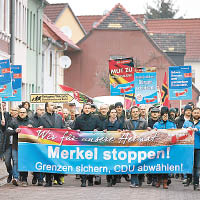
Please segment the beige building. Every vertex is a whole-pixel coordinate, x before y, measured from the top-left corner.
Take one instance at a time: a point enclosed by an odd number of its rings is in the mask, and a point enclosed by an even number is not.
[[[66,33],[67,31],[68,36],[75,44],[83,38],[86,34],[86,32],[80,23],[78,19],[74,14],[72,10],[69,5],[70,4],[64,3],[60,4],[50,4],[45,7],[44,12],[48,17],[58,28],[63,29],[63,27]]]

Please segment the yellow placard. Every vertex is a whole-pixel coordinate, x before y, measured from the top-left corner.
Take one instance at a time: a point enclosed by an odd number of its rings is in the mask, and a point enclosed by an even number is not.
[[[69,94],[68,93],[66,94],[31,94],[30,97],[30,102],[33,103],[45,103],[49,102],[58,103],[67,103],[71,102],[74,98]]]

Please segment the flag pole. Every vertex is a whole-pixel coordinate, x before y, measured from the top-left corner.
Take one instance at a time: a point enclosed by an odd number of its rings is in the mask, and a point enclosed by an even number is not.
[[[124,102],[125,114],[125,120],[126,118],[126,105],[125,94],[124,95]]]
[[[182,102],[182,100],[180,100],[180,109],[179,107],[180,111],[180,116],[181,114]]]

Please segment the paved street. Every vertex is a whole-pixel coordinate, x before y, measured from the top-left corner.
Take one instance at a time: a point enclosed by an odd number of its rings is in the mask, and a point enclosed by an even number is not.
[[[76,180],[74,175],[65,176],[65,184],[62,186],[55,186],[55,185],[51,188],[47,188],[43,187],[33,186],[30,184],[32,176],[30,173],[29,178],[29,186],[25,188],[20,186],[16,187],[11,184],[6,184],[0,187],[0,196],[2,200],[11,199],[18,199],[22,200],[24,199],[28,200],[35,199],[33,200],[41,199],[39,200],[46,199],[51,200],[55,199],[60,200],[64,199],[75,200],[87,200],[92,199],[101,200],[115,200],[122,199],[126,200],[128,199],[135,200],[133,199],[141,200],[145,199],[152,200],[158,199],[159,200],[163,200],[167,199],[174,200],[194,200],[200,199],[200,192],[193,190],[192,186],[184,189],[182,182],[178,180],[173,179],[173,182],[170,186],[168,190],[163,190],[161,186],[161,188],[155,188],[145,184],[142,188],[129,188],[129,184],[122,178],[122,182],[111,188],[106,187],[106,181],[104,175],[103,178],[102,185],[98,186],[89,187],[83,188],[80,187],[80,180]]]

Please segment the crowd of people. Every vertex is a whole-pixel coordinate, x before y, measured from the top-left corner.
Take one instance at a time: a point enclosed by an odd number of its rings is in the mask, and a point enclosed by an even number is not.
[[[199,183],[200,159],[200,108],[194,106],[194,105],[191,101],[180,110],[176,108],[172,108],[153,106],[148,109],[143,105],[130,107],[132,108],[125,113],[122,102],[117,102],[113,105],[102,104],[99,109],[93,104],[88,103],[84,104],[80,113],[77,113],[76,105],[72,103],[65,108],[58,106],[51,102],[46,103],[44,106],[37,106],[35,114],[30,108],[30,102],[24,102],[19,106],[12,106],[9,113],[7,112],[5,103],[3,101],[1,108],[0,120],[1,120],[0,128],[1,134],[2,151],[4,156],[6,166],[8,174],[7,182],[15,185],[28,186],[27,176],[28,178],[28,172],[18,172],[18,133],[20,133],[20,126],[47,128],[61,128],[83,131],[105,131],[140,130],[162,129],[193,128],[195,132],[194,157],[193,174],[142,174],[108,175],[106,177],[108,187],[114,186],[116,184],[121,182],[121,178],[124,177],[126,181],[130,181],[130,187],[133,188],[141,187],[146,177],[148,184],[156,187],[160,187],[162,183],[164,189],[168,189],[169,184],[171,184],[171,178],[181,178],[185,187],[186,187],[193,183],[194,190],[200,190]],[[36,184],[40,186],[50,187],[54,184],[62,185],[64,182],[64,174],[57,174],[33,172],[32,184]],[[76,175],[76,179],[81,179],[81,187],[97,185],[101,184],[101,176],[87,175],[80,174],[82,175]]]

